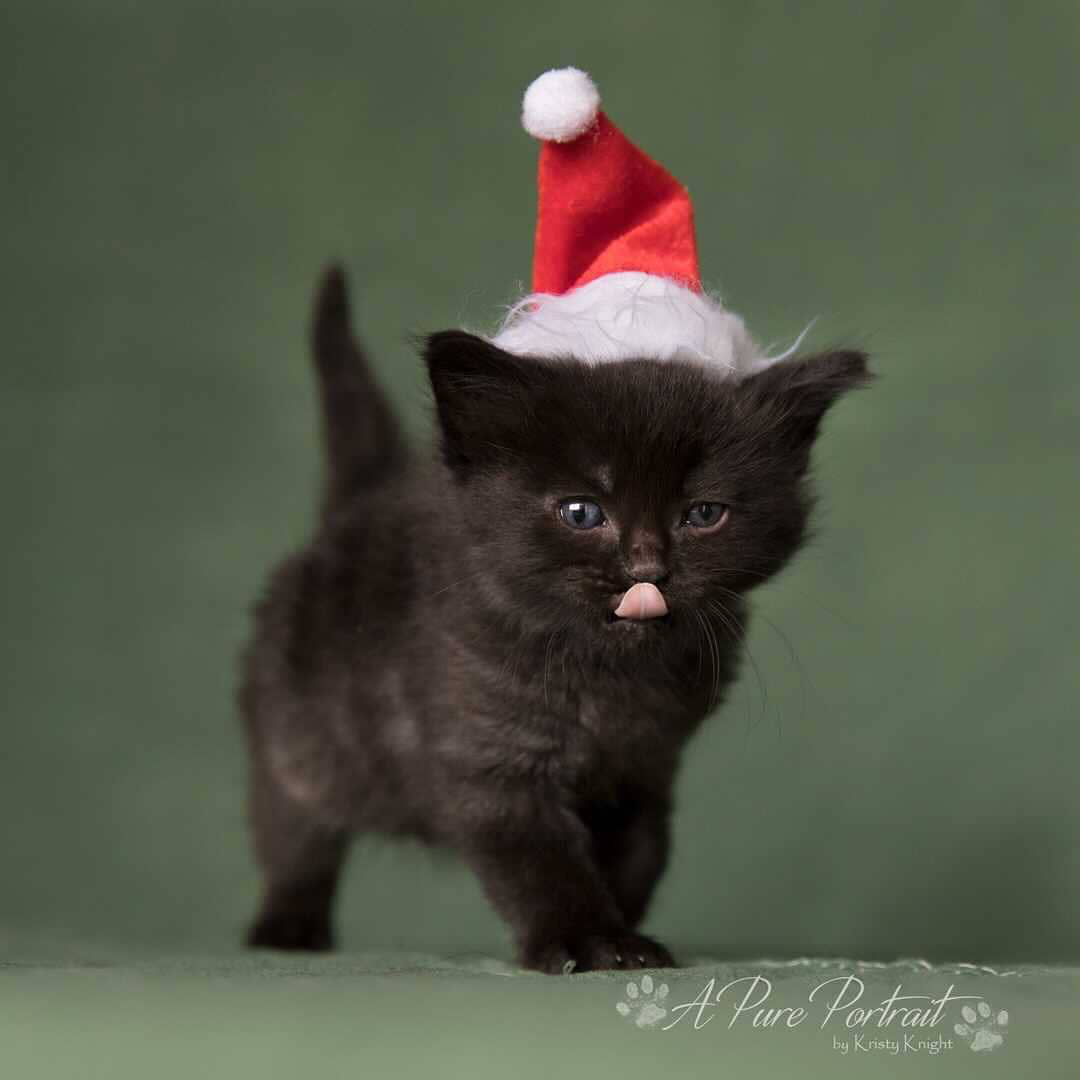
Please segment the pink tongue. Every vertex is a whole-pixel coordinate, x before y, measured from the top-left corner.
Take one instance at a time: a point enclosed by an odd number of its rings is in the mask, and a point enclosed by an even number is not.
[[[631,587],[624,595],[614,613],[616,617],[637,620],[645,620],[666,615],[668,610],[664,597],[658,588],[650,583],[638,583]]]

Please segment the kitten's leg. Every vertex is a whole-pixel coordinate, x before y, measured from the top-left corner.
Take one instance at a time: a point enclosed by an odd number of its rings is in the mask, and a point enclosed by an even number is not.
[[[522,965],[552,974],[603,969],[675,966],[673,959],[663,945],[635,932],[626,922],[592,857],[589,832],[579,817],[566,807],[529,799],[515,805],[513,816],[503,816],[468,835],[461,844],[466,860],[477,874],[494,907],[513,929]]]
[[[664,803],[649,801],[632,804],[611,817],[603,817],[591,824],[595,856],[603,876],[627,924],[632,927],[638,926],[643,919],[656,886],[666,867],[670,849],[669,809]]]
[[[256,855],[263,878],[263,894],[258,914],[247,935],[248,946],[293,950],[326,951],[333,947],[331,911],[334,894],[349,839],[347,830],[328,827],[315,820],[302,806],[291,799],[271,779],[257,769],[252,784],[252,823]]]

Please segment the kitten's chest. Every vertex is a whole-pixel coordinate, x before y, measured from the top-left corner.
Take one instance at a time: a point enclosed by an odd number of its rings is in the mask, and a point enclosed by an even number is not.
[[[565,724],[558,766],[564,780],[576,792],[593,794],[607,786],[620,787],[628,783],[649,784],[651,779],[670,775],[688,730],[686,708],[681,702],[646,694],[635,701],[626,696],[588,693],[579,697],[569,723]]]

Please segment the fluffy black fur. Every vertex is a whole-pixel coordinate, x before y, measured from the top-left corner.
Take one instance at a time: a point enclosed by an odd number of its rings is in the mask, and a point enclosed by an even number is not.
[[[460,852],[513,932],[523,965],[549,972],[674,964],[668,949],[637,931],[667,858],[672,785],[684,744],[733,679],[748,620],[744,594],[779,570],[799,547],[808,521],[808,457],[823,414],[842,392],[867,381],[865,356],[850,350],[786,360],[741,381],[721,379],[700,366],[643,359],[591,366],[572,359],[518,358],[460,330],[430,337],[425,356],[439,418],[437,453],[411,454],[350,333],[344,275],[335,267],[325,276],[316,301],[313,342],[324,411],[327,483],[321,518],[311,543],[277,568],[257,612],[240,698],[250,744],[252,824],[265,890],[248,942],[276,948],[325,949],[332,945],[331,904],[350,835],[369,830],[415,837]],[[641,623],[613,618],[618,596],[640,579],[659,584],[671,614]],[[610,524],[588,531],[571,530],[558,515],[561,498],[588,495],[604,506]],[[686,506],[708,499],[728,506],[728,519],[719,529],[694,529],[682,523]]]

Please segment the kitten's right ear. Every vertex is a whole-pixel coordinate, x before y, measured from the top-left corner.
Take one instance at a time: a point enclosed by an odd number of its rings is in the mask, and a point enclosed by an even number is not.
[[[424,357],[435,399],[441,432],[444,459],[451,468],[461,472],[518,456],[517,448],[525,446],[534,425],[535,396],[547,373],[543,361],[521,358],[502,350],[484,339],[459,330],[449,330],[433,334],[427,339]]]

